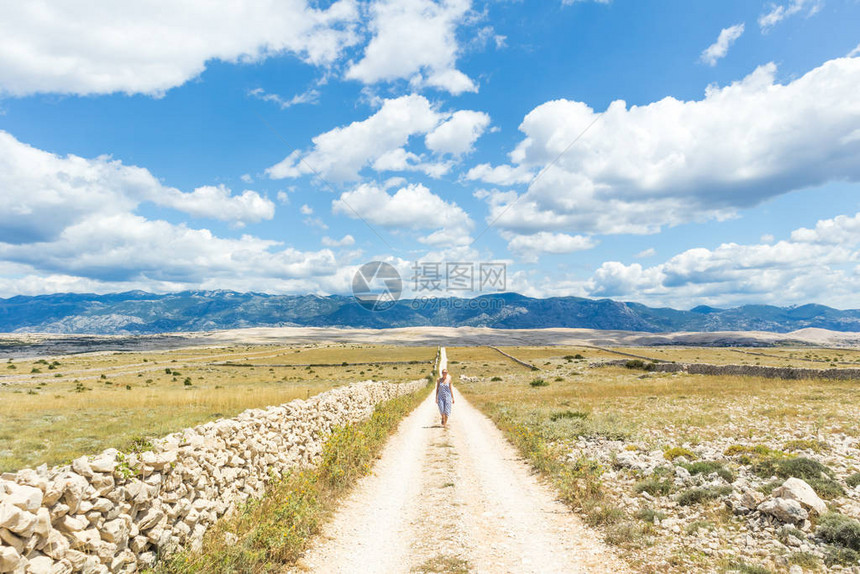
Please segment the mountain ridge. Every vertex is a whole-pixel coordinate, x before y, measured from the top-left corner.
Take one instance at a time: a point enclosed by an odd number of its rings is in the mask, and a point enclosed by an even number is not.
[[[446,298],[401,300],[387,311],[371,312],[361,307],[350,295],[271,295],[266,293],[197,290],[163,294],[133,291],[100,295],[92,294],[59,293],[34,296],[16,296],[0,300],[0,332],[111,334],[133,335],[185,331],[206,331],[252,327],[341,327],[378,328],[436,326],[452,327],[463,326],[521,329],[561,327],[650,332],[755,330],[784,333],[806,328],[816,328],[847,332],[860,332],[860,310],[840,310],[815,304],[786,307],[751,305],[724,309],[701,305],[690,310],[650,307],[639,303],[575,297],[534,298],[515,293],[486,294],[473,298]]]

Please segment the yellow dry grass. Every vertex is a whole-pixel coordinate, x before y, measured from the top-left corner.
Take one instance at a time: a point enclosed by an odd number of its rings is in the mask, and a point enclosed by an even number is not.
[[[217,418],[234,416],[243,410],[285,403],[296,398],[305,398],[336,386],[362,380],[406,381],[424,377],[435,355],[435,347],[382,347],[347,345],[318,345],[314,346],[249,346],[136,353],[96,353],[12,362],[0,380],[0,472],[42,464],[58,464],[84,454],[94,454],[107,447],[127,448],[143,437],[156,437]],[[227,362],[260,364],[267,359],[275,364],[343,363],[346,357],[380,362],[374,365],[326,367],[273,366],[229,367],[212,365]],[[383,361],[420,361],[420,363],[392,365]]]
[[[515,357],[534,362],[542,371],[535,372],[518,366],[500,355],[496,360],[489,359],[484,349],[456,348],[448,351],[456,381],[461,374],[480,377],[479,381],[454,383],[478,406],[485,409],[503,408],[518,412],[522,416],[548,416],[555,412],[570,410],[582,412],[596,425],[615,425],[618,432],[645,438],[658,434],[664,427],[673,426],[693,441],[725,435],[730,427],[735,435],[769,428],[844,432],[860,437],[860,381],[808,380],[791,381],[750,377],[708,376],[679,373],[650,373],[618,367],[588,368],[589,353],[580,351],[587,360],[566,360],[558,356],[574,354],[547,347],[543,358],[536,348],[505,348]],[[726,349],[697,349],[702,362],[717,362],[716,357],[725,353]],[[661,348],[628,350],[648,356]],[[542,378],[548,386],[531,386],[531,381]]]

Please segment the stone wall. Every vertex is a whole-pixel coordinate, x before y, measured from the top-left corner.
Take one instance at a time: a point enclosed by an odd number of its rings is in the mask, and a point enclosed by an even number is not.
[[[645,368],[650,371],[659,372],[686,372],[691,374],[720,375],[749,376],[786,379],[791,380],[820,378],[829,379],[853,380],[860,379],[860,369],[852,368],[842,368],[821,369],[751,365],[719,365],[699,363],[668,363],[664,362],[656,363],[644,362]],[[612,360],[592,364],[592,366],[625,366],[629,360]]]
[[[129,454],[110,449],[94,457],[82,457],[65,466],[21,470],[0,476],[0,573],[134,572],[183,546],[199,550],[206,528],[241,503],[263,495],[267,481],[293,467],[315,463],[331,428],[368,418],[377,403],[418,390],[428,383],[424,379],[401,384],[368,381],[334,389],[310,398],[268,408],[248,410],[231,419],[223,419],[180,431],[155,441],[152,450]]]

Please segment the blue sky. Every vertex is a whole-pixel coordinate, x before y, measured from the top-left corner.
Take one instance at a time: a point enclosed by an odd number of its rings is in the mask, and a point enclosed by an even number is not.
[[[410,287],[414,262],[506,263],[508,290],[536,296],[604,297],[674,307],[820,303],[842,308],[860,308],[860,44],[858,0],[702,1],[566,0],[527,1],[427,0],[219,2],[173,2],[6,3],[0,9],[0,297],[58,292],[174,291],[192,288],[287,293],[347,293],[359,265],[381,259],[397,267]]]

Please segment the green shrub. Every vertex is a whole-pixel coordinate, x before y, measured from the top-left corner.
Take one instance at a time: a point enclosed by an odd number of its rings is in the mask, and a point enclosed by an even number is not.
[[[821,562],[818,557],[808,552],[801,552],[793,552],[788,558],[789,564],[801,566],[805,570],[815,571],[819,569]]]
[[[665,480],[660,480],[656,478],[650,478],[638,482],[633,486],[633,490],[637,493],[647,492],[649,494],[653,496],[666,496],[671,492],[673,484],[671,481]]]
[[[677,499],[678,503],[683,506],[689,506],[707,501],[716,499],[731,493],[733,489],[729,486],[718,487],[696,488],[690,489],[680,494]]]
[[[635,516],[639,519],[649,523],[654,523],[655,519],[659,520],[663,520],[666,516],[663,512],[657,511],[647,507],[641,509],[636,512]]]
[[[860,562],[860,553],[851,549],[832,545],[825,548],[825,554],[824,561],[827,566],[841,565],[846,566],[852,566]]]
[[[673,447],[664,451],[664,458],[669,461],[673,461],[677,458],[683,456],[689,459],[694,459],[698,458],[696,454],[685,448],[681,447]]]
[[[722,464],[716,461],[700,461],[689,464],[681,465],[689,471],[691,475],[695,475],[699,474],[708,475],[712,473],[716,473],[726,481],[730,483],[734,481],[733,473]]]
[[[795,477],[807,481],[828,477],[832,479],[834,475],[831,469],[819,462],[805,457],[789,458],[771,458],[763,459],[754,463],[752,467],[753,472],[762,477],[776,476],[783,478]]]
[[[625,362],[624,366],[628,369],[635,369],[649,371],[654,371],[654,363],[646,363],[645,361],[638,359],[633,359]]]
[[[850,488],[854,488],[860,485],[860,471],[851,475],[846,478],[846,482]]]
[[[855,551],[860,551],[860,521],[843,515],[838,513],[831,512],[824,515],[820,520],[818,525],[817,534],[826,541],[832,544]]]
[[[813,439],[798,439],[789,441],[783,446],[783,450],[788,451],[809,450],[818,453],[829,450],[829,445],[827,443]]]
[[[837,482],[833,480],[825,478],[819,479],[809,479],[807,482],[820,497],[827,500],[831,500],[839,497],[845,494],[844,488]]]
[[[624,511],[617,507],[609,505],[596,505],[587,512],[585,522],[593,527],[598,526],[605,526],[615,524],[621,521],[625,515]]]
[[[503,380],[502,378],[498,376],[495,376],[490,379],[493,382],[498,382]]]
[[[565,410],[566,411],[555,412],[550,415],[550,420],[554,422],[559,420],[566,419],[585,419],[588,417],[588,413],[583,412],[579,411],[575,411]]]
[[[548,385],[550,384],[543,379],[539,378],[531,381],[530,384],[533,387],[539,387],[550,386]]]
[[[757,565],[751,565],[739,559],[735,559],[728,564],[726,571],[729,572],[743,574],[772,574],[771,571],[764,567]]]

